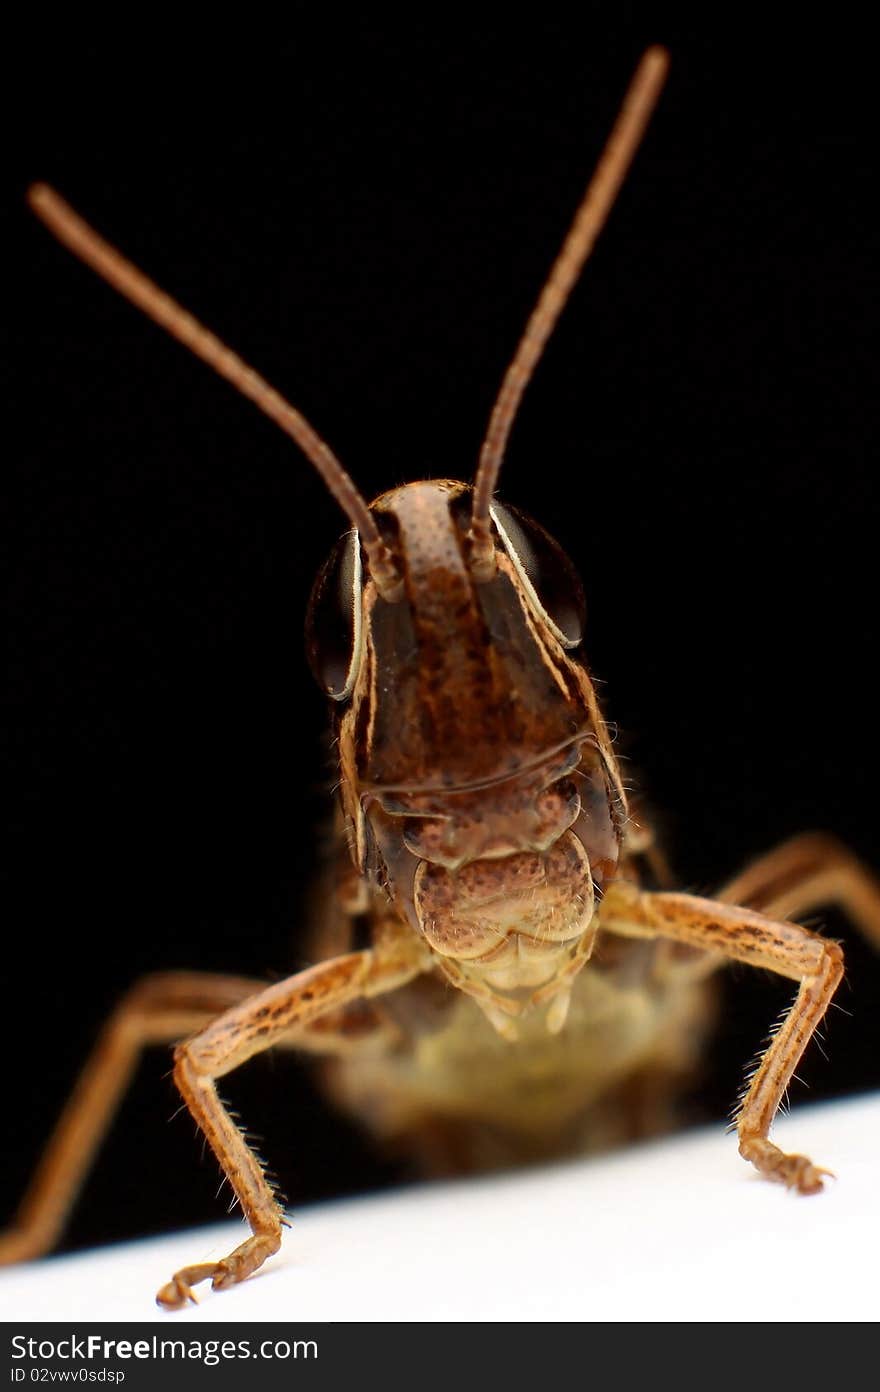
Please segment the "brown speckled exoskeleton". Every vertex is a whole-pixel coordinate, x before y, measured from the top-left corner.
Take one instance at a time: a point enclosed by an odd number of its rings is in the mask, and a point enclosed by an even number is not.
[[[269,987],[249,979],[178,973],[148,978],[125,999],[104,1032],[9,1231],[0,1237],[0,1259],[21,1259],[47,1250],[59,1228],[142,1047],[176,1038],[175,1081],[239,1200],[253,1234],[224,1260],[178,1270],[157,1295],[161,1305],[178,1308],[201,1280],[221,1289],[245,1278],[280,1247],[283,1213],[258,1159],[220,1100],[216,1081],[265,1048],[282,1045],[324,1056],[325,1082],[335,1099],[383,1139],[416,1150],[433,1170],[470,1168],[596,1146],[651,1126],[699,1055],[709,1020],[709,978],[729,959],[769,969],[798,983],[798,995],[748,1083],[737,1116],[740,1152],[763,1174],[807,1195],[820,1190],[825,1172],[803,1156],[784,1154],[769,1138],[770,1125],[788,1082],[842,975],[840,947],[788,918],[837,900],[875,940],[880,940],[880,886],[842,847],[822,836],[798,838],[760,860],[711,900],[673,891],[647,825],[628,805],[612,746],[582,654],[584,605],[577,574],[557,544],[525,514],[493,500],[499,469],[519,400],[627,171],[666,74],[666,54],[651,49],[641,61],[604,154],[502,384],[473,485],[447,480],[420,481],[390,491],[368,506],[327,446],[302,417],[246,365],[95,234],[50,189],[35,187],[31,205],[61,240],[132,301],[236,385],[296,440],[353,523],[316,581],[307,623],[311,664],[332,705],[340,761],[339,863],[324,893],[308,969]]]

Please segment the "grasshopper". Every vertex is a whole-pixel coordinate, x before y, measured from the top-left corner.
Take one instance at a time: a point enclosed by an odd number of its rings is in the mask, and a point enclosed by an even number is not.
[[[0,1260],[32,1258],[51,1247],[143,1046],[177,1040],[173,1078],[252,1227],[250,1236],[223,1260],[182,1268],[157,1293],[160,1306],[179,1309],[203,1280],[219,1290],[249,1277],[281,1244],[284,1211],[257,1155],[218,1096],[217,1081],[262,1050],[279,1045],[319,1056],[330,1095],[381,1139],[414,1149],[433,1170],[472,1168],[585,1148],[645,1127],[692,1069],[710,1022],[710,978],[729,960],[768,969],[797,983],[797,996],[744,1089],[736,1117],[740,1152],[761,1174],[803,1194],[818,1193],[828,1172],[804,1156],[785,1154],[769,1139],[770,1125],[800,1058],[843,977],[840,945],[790,920],[837,901],[874,941],[880,941],[880,885],[846,849],[827,836],[799,837],[761,858],[711,900],[675,891],[648,823],[629,800],[583,654],[584,600],[575,566],[537,522],[494,497],[505,448],[523,392],[616,197],[663,85],[668,57],[656,47],[643,56],[591,182],[501,385],[472,485],[445,479],[409,483],[368,502],[307,420],[244,362],[97,235],[50,188],[35,186],[30,204],[56,236],[120,292],[230,381],[296,441],[352,523],[316,580],[306,621],[309,661],[330,703],[339,756],[338,863],[311,946],[312,966],[271,986],[245,978],[181,972],[148,977],[123,1000],[99,1040],[0,1248]]]

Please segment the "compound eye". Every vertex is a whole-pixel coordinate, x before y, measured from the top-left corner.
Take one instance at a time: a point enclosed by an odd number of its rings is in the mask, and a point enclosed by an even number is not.
[[[581,580],[573,564],[558,543],[536,522],[522,511],[495,502],[490,511],[505,548],[513,563],[533,610],[564,648],[574,648],[583,641],[586,621],[586,606]]]
[[[358,532],[352,531],[339,541],[318,575],[311,592],[306,621],[306,647],[309,664],[321,689],[334,700],[341,701],[351,697],[362,655],[362,568]]]

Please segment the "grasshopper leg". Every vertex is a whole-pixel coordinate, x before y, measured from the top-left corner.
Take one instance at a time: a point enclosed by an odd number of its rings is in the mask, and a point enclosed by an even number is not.
[[[775,919],[798,918],[825,907],[835,907],[846,913],[869,942],[880,949],[880,879],[842,843],[827,833],[806,833],[791,838],[758,858],[719,891],[717,900],[754,910]],[[695,954],[685,968],[679,960],[675,960],[675,970],[680,979],[686,969],[691,979],[699,979],[713,973],[725,961],[722,954]],[[668,882],[661,882],[659,888],[669,888]]]
[[[58,1238],[144,1048],[173,1043],[201,1030],[223,1011],[263,990],[266,983],[255,979],[182,971],[150,975],[140,981],[124,996],[105,1025],[46,1146],[32,1178],[8,1228],[0,1232],[0,1266],[33,1259],[49,1251]],[[387,1022],[345,1010],[324,1014],[298,1032],[273,1042],[281,1046],[312,1053],[345,1055],[369,1047],[386,1046],[397,1034]]]
[[[825,1172],[803,1156],[786,1154],[769,1139],[770,1125],[805,1047],[824,1015],[843,973],[843,955],[839,945],[796,923],[777,921],[754,911],[685,894],[643,892],[621,880],[611,887],[602,906],[602,929],[626,936],[664,938],[712,953],[719,960],[726,958],[773,971],[800,983],[796,999],[772,1039],[748,1085],[736,1118],[740,1153],[764,1175],[804,1194],[819,1192]]]
[[[822,833],[808,833],[792,838],[758,859],[725,886],[718,897],[727,902],[744,905],[775,918],[787,918],[808,914],[820,907],[834,905],[846,913],[870,942],[880,948],[880,881],[848,848],[832,836]]]
[[[172,1042],[202,1027],[215,1015],[259,989],[261,983],[245,978],[186,972],[170,972],[148,976],[136,984],[120,1002],[104,1028],[51,1137],[9,1228],[0,1233],[0,1265],[31,1259],[48,1251],[57,1239],[99,1145],[108,1128],[144,1047]]]
[[[210,1278],[214,1289],[222,1289],[246,1278],[280,1247],[283,1213],[258,1159],[221,1102],[214,1082],[253,1056],[349,1002],[393,990],[424,970],[429,960],[422,946],[408,934],[391,932],[373,948],[341,956],[311,967],[230,1009],[192,1039],[176,1047],[174,1077],[183,1098],[224,1171],[250,1225],[253,1234],[223,1260],[180,1269],[157,1294],[157,1303],[170,1310],[193,1300],[192,1286]]]

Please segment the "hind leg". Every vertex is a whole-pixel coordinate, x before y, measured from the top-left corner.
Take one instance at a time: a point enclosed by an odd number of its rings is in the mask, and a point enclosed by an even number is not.
[[[808,833],[791,839],[759,858],[721,890],[718,899],[753,909],[776,919],[799,917],[821,907],[834,905],[846,913],[870,942],[880,949],[880,881],[852,852],[834,837],[823,833]]]

